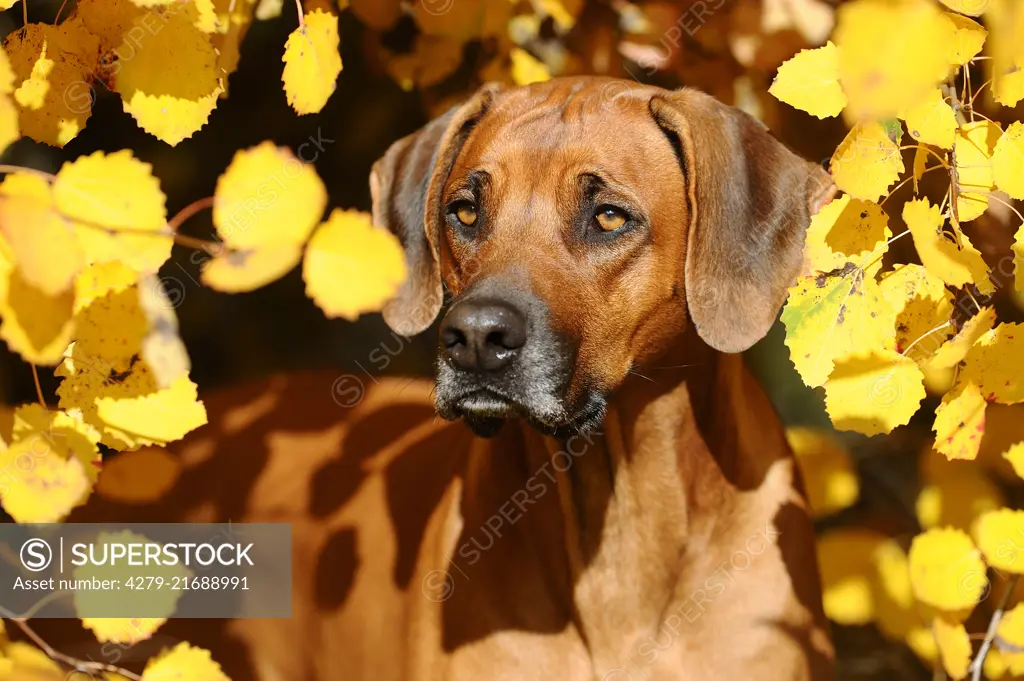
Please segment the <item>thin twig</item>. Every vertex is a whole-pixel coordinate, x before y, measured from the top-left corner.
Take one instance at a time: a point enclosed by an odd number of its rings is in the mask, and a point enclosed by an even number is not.
[[[141,676],[125,669],[101,662],[80,660],[60,652],[55,649],[43,639],[28,625],[27,621],[21,618],[9,618],[12,622],[16,624],[26,636],[30,639],[51,659],[67,666],[77,671],[93,675],[103,672],[118,674],[134,681],[141,681]]]
[[[38,402],[44,409],[48,409],[42,390],[37,368],[34,363],[30,363],[31,371],[33,376]]]
[[[1020,575],[1016,574],[1008,582],[1006,590],[1002,595],[997,610],[994,612],[984,639],[977,655],[971,664],[970,668],[972,672],[972,681],[981,681],[984,663],[996,635],[997,630],[1012,593],[1016,586]]]

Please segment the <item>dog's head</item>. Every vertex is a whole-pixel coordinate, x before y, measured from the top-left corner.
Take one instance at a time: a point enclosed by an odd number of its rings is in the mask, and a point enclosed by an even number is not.
[[[405,247],[411,276],[383,314],[396,332],[412,336],[429,326],[440,311],[446,289],[453,297],[440,329],[437,408],[445,418],[463,417],[478,434],[494,433],[506,417],[518,414],[547,432],[586,428],[600,422],[606,398],[632,369],[658,358],[691,323],[706,343],[724,352],[741,352],[765,335],[799,269],[805,231],[812,213],[833,194],[830,179],[821,168],[794,155],[752,117],[694,90],[668,91],[615,80],[574,77],[507,91],[491,85],[411,136],[397,142],[375,166],[371,178],[374,220],[397,233]]]

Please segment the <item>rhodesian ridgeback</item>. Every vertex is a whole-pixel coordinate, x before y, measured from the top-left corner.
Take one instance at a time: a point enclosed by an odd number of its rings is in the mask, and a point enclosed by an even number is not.
[[[694,90],[673,91],[606,79],[572,77],[510,90],[492,85],[390,148],[371,173],[374,219],[400,236],[411,275],[383,314],[396,333],[414,335],[436,322],[447,296],[452,300],[440,322],[436,387],[392,378],[362,387],[341,386],[348,410],[328,398],[333,378],[301,374],[206,397],[212,421],[180,449],[186,472],[164,502],[194,520],[273,520],[293,522],[296,545],[294,618],[286,621],[235,621],[231,633],[247,645],[254,674],[264,681],[551,679],[597,681],[830,679],[833,655],[821,604],[812,523],[780,421],[738,354],[766,335],[800,269],[805,231],[811,216],[835,191],[826,172],[789,151],[755,119]],[[134,511],[135,519],[168,519],[154,508]]]

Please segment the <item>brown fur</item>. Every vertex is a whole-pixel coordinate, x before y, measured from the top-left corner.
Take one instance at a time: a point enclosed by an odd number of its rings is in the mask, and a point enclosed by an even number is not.
[[[237,681],[508,679],[604,680],[829,679],[833,657],[821,606],[812,528],[789,450],[771,405],[736,354],[766,333],[795,274],[809,214],[832,194],[825,173],[791,153],[751,119],[698,93],[660,90],[596,79],[569,79],[505,92],[490,88],[392,149],[373,170],[374,214],[403,238],[413,276],[384,316],[400,332],[417,332],[431,323],[441,306],[441,280],[456,298],[480,282],[502,277],[529,289],[548,306],[552,326],[578,344],[568,397],[599,387],[610,396],[601,432],[558,441],[513,421],[493,440],[476,439],[462,426],[432,419],[428,383],[384,379],[352,410],[341,409],[331,398],[333,376],[302,374],[208,396],[211,423],[178,450],[188,468],[167,500],[131,511],[133,519],[292,521],[295,535],[295,616],[289,621],[235,621],[228,628],[237,646],[225,648],[222,632],[185,622],[170,625],[221,652]],[[649,225],[599,249],[574,240],[567,226],[578,204],[577,175],[599,171],[607,180],[606,192],[644,212]],[[487,237],[471,243],[452,238],[439,212],[462,189],[468,171],[485,168],[491,176]],[[97,500],[74,519],[125,517],[126,509]]]

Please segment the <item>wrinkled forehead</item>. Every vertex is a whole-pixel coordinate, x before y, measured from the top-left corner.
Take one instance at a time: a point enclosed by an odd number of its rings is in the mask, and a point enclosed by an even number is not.
[[[658,128],[649,112],[650,90],[641,86],[624,90],[621,85],[614,88],[595,86],[580,89],[542,88],[519,90],[499,100],[481,119],[469,136],[453,168],[452,179],[474,171],[484,171],[507,182],[536,184],[571,181],[578,175],[599,174],[616,183],[639,187],[650,184],[651,174],[678,167],[671,146]]]

